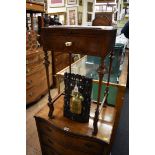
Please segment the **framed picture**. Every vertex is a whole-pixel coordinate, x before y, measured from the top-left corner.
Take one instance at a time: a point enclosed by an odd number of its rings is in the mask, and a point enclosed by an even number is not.
[[[77,25],[78,24],[77,13],[77,7],[68,7],[67,10],[67,25]]]
[[[87,6],[87,12],[93,12],[93,3],[92,2],[88,2],[87,4],[88,8]]]
[[[67,5],[76,5],[77,4],[77,0],[67,0]]]
[[[92,14],[89,14],[88,12],[87,17],[87,22],[91,22],[92,20]]]
[[[64,0],[48,0],[48,3],[50,7],[60,7],[64,6]]]

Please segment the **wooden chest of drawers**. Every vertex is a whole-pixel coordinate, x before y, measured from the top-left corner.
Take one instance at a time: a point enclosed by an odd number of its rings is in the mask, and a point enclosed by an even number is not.
[[[36,101],[43,95],[47,92],[47,84],[45,68],[43,63],[44,59],[44,54],[42,48],[40,48],[33,53],[27,54],[26,59],[26,103],[28,104]],[[49,55],[49,59],[50,63],[49,70],[50,80],[50,84],[51,86],[53,82],[52,73],[52,58],[50,54]]]
[[[93,124],[93,118],[96,106],[97,105],[92,103],[89,122],[87,123],[81,123],[73,121],[63,116],[63,102],[64,96],[62,95],[59,99],[55,101],[54,107],[55,107],[54,115],[54,119],[50,119],[48,116],[48,110],[49,112],[48,106],[46,106],[38,112],[35,116],[37,127],[40,143],[43,155],[109,155],[112,133],[114,125],[115,119],[116,110],[112,107],[108,107],[104,109],[103,110],[100,117],[99,118],[100,120],[98,126],[99,124],[99,131],[97,135],[96,136],[92,136]]]

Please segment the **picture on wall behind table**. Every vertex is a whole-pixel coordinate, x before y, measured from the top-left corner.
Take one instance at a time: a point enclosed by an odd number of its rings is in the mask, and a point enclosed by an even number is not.
[[[67,0],[67,4],[70,5],[76,5],[77,4],[77,0]]]
[[[48,0],[50,5],[50,7],[60,7],[64,6],[64,0]]]
[[[78,22],[77,15],[77,7],[71,7],[67,8],[67,25],[77,25],[77,20]]]

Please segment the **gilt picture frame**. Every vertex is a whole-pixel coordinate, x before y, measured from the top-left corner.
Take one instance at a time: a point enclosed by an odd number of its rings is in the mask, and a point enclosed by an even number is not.
[[[61,7],[65,6],[65,0],[48,0],[49,7]]]
[[[78,11],[77,7],[68,7],[67,10],[67,23],[66,21],[67,25],[78,25],[78,20],[77,9]]]

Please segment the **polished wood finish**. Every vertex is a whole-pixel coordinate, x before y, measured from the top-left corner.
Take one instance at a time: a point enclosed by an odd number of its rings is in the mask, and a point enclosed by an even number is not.
[[[69,53],[69,52],[77,54],[84,54],[98,56],[104,57],[112,50],[115,43],[116,31],[116,29],[112,27],[90,27],[92,26],[86,27],[77,27],[59,26],[55,26],[53,27],[43,28],[42,31],[43,45],[43,49],[46,51],[51,50],[55,52],[62,52]],[[72,45],[70,46],[66,46],[67,41],[72,43]]]
[[[102,130],[99,129],[99,131],[98,134],[96,136],[93,136],[95,138],[92,140],[92,139],[86,139],[83,136],[81,136],[83,134],[87,133],[88,137],[92,137],[91,133],[93,131],[93,117],[94,117],[95,107],[94,106],[97,106],[92,103],[93,106],[92,106],[93,108],[91,108],[89,125],[87,124],[86,126],[85,124],[82,123],[75,122],[68,119],[60,116],[63,116],[63,107],[59,107],[58,110],[56,110],[57,109],[57,106],[62,106],[62,105],[59,105],[58,98],[60,97],[53,99],[53,102],[56,101],[54,105],[55,106],[54,116],[56,116],[55,118],[56,119],[55,122],[53,122],[54,121],[54,119],[52,120],[48,118],[48,111],[49,111],[48,106],[45,107],[35,115],[39,137],[40,138],[41,149],[42,148],[43,155],[59,154],[60,155],[62,154],[63,155],[67,154],[67,155],[70,154],[70,155],[75,155],[79,153],[81,155],[83,152],[80,152],[80,153],[75,151],[78,150],[80,145],[80,148],[82,147],[82,150],[88,150],[88,148],[94,151],[88,154],[91,155],[91,153],[94,155],[94,152],[95,150],[98,150],[100,148],[100,143],[97,142],[97,144],[96,145],[94,143],[96,143],[96,138],[95,137],[98,136],[99,132],[102,131],[104,135],[106,135],[105,138],[104,138],[101,136],[104,140],[101,147],[103,148],[107,148],[104,151],[107,150],[107,152],[103,153],[103,151],[100,153],[100,152],[97,155],[100,155],[101,153],[106,154],[107,153],[109,155],[116,132],[116,130],[118,125],[121,108],[124,100],[125,88],[126,87],[126,79],[127,79],[128,53],[126,53],[125,60],[124,60],[123,69],[121,73],[121,77],[119,81],[119,84],[110,83],[110,85],[118,88],[118,95],[117,96],[115,108],[112,107],[108,107],[110,117],[108,117],[108,114],[107,117],[105,117],[105,113],[103,112],[103,108],[99,117],[99,122],[101,119],[106,118],[106,119],[104,119],[104,123],[105,123],[104,128],[102,128]],[[78,139],[86,141],[87,143],[81,143],[81,140],[79,145],[79,140],[78,143],[77,142]],[[111,128],[108,122],[113,122],[113,129],[111,130]],[[64,127],[69,127],[69,132],[66,131],[64,131]],[[85,132],[83,132],[84,128],[83,127],[84,124],[86,127],[88,127],[88,130],[86,129]],[[72,139],[72,142],[69,141],[68,143],[68,140],[70,137],[74,137],[74,140]],[[59,136],[55,138],[55,136],[52,136],[55,135],[55,132],[59,133]],[[74,143],[74,146],[72,150],[71,147],[68,146],[71,146],[72,143]],[[106,82],[104,82],[102,81],[102,84],[104,84],[105,86]],[[94,145],[96,146],[96,145],[98,146],[98,148],[94,148]],[[100,82],[97,80],[94,81],[96,83]],[[62,138],[61,137],[63,137],[63,139],[61,143],[60,141]],[[59,113],[60,112],[61,114],[58,114],[58,117],[57,117],[57,113]],[[60,145],[63,145],[63,147],[60,148]],[[92,141],[94,145],[90,144]],[[80,137],[78,133],[80,133],[81,134]],[[104,116],[102,117],[102,114],[104,114]],[[104,110],[108,108],[104,108]],[[112,115],[116,117],[112,117]],[[75,142],[77,146],[75,146]],[[87,146],[88,148],[84,147]],[[113,112],[111,110],[114,110]],[[114,114],[114,111],[115,111],[115,114]],[[69,122],[66,124],[66,122]],[[111,135],[111,136],[108,136],[108,135]],[[108,139],[108,137],[111,139]],[[94,142],[94,139],[95,139],[95,142]],[[60,137],[59,139],[57,138]],[[62,120],[60,120],[62,118]],[[59,119],[60,121],[58,121]],[[99,126],[100,128],[101,126]],[[57,136],[58,134],[56,134]],[[107,142],[109,143],[107,144]],[[61,152],[59,152],[60,150]],[[77,153],[75,154],[75,152]],[[85,154],[87,153],[85,152]],[[108,110],[107,113],[108,113]],[[58,123],[61,122],[61,123]],[[47,137],[48,134],[48,137]],[[89,127],[90,126],[90,128]],[[81,131],[82,130],[82,132]],[[62,149],[62,151],[61,150]]]
[[[36,102],[40,97],[46,93],[48,89],[47,88],[46,75],[45,68],[43,64],[44,58],[44,53],[42,47],[37,47],[37,33],[31,30],[26,32],[26,103],[29,104],[33,102]],[[50,54],[48,54],[50,63],[49,71],[50,81],[49,79],[50,86],[51,86],[53,82],[52,73],[52,58]]]
[[[96,104],[92,103],[91,106],[90,118],[88,123],[81,123],[73,121],[63,116],[63,100],[64,96],[62,94],[57,100],[56,98],[54,105],[55,109],[53,114],[55,118],[56,119],[49,119],[48,114],[48,110],[49,112],[48,106],[46,106],[39,112],[35,115],[36,122],[43,155],[49,155],[53,153],[55,154],[64,155],[108,155],[109,153],[109,148],[110,146],[112,133],[114,124],[116,111],[115,108],[111,107],[103,108],[100,116],[99,117],[99,121],[98,123],[99,127],[98,132],[96,136],[92,136],[93,126],[93,119],[96,107]]]
[[[90,115],[89,123],[83,123],[83,124],[72,121],[68,119],[63,116],[63,106],[64,98],[61,94],[61,96],[52,102],[49,88],[49,96],[48,100],[49,110],[47,107],[40,111],[38,115],[36,115],[36,119],[39,136],[42,149],[42,153],[47,155],[50,154],[59,154],[66,155],[70,154],[79,155],[109,155],[110,151],[109,147],[111,146],[111,136],[113,132],[113,127],[115,123],[115,119],[116,109],[113,107],[109,107],[103,108],[101,113],[99,115],[99,104],[101,93],[102,80],[104,72],[104,59],[113,49],[115,42],[116,32],[116,28],[112,27],[83,27],[53,26],[55,27],[43,28],[42,30],[43,48],[45,55],[45,63],[47,80],[47,84],[49,84],[49,80],[47,51],[69,53],[70,59],[72,53],[92,55],[101,57],[101,66],[99,69],[99,77],[98,100],[97,105],[92,103]],[[47,135],[48,131],[51,131],[51,134]],[[70,71],[71,69],[71,58],[70,61]],[[45,122],[45,124],[40,124],[41,122]],[[44,130],[44,136],[41,131]],[[87,142],[87,147],[84,146]],[[50,125],[51,129],[48,128]]]
[[[42,48],[40,48],[36,50],[37,51],[27,53],[26,58],[26,103],[29,104],[35,102],[40,99],[40,97],[47,93],[47,86],[46,75],[45,68],[43,64],[44,59],[43,58],[44,53],[43,52]],[[52,73],[52,65],[51,63],[49,68],[50,68],[49,72],[50,78],[49,77],[50,85],[51,86],[53,82]],[[50,57],[51,59],[51,56]]]
[[[44,63],[46,71],[47,80],[48,92],[48,102],[49,100],[48,104],[50,111],[49,110],[49,115],[48,115],[51,119],[52,117],[52,116],[54,109],[52,100],[50,92],[50,82],[49,77],[50,79],[49,74],[49,66],[50,62],[48,58],[48,54],[47,51],[44,51],[44,56],[45,54],[44,61],[45,59]]]
[[[99,113],[98,108],[99,107],[100,93],[103,74],[103,61],[105,57],[108,53],[112,51],[115,43],[116,33],[116,29],[117,28],[104,26],[100,27],[90,27],[92,26],[87,27],[83,27],[79,26],[80,27],[68,26],[56,26],[52,27],[47,27],[42,29],[43,48],[45,52],[45,53],[48,51],[57,52],[61,51],[65,53],[69,53],[69,54],[71,58],[71,53],[85,54],[97,56],[100,56],[102,59],[101,67],[99,71],[99,91],[97,107],[94,120],[94,130],[93,134],[96,135],[98,129],[97,125]],[[50,118],[53,118],[52,113],[53,115],[53,105],[51,110],[50,108]],[[51,98],[49,93],[49,103],[51,102]],[[49,82],[48,75],[47,73],[47,83]],[[70,62],[70,72],[71,70],[71,60]],[[48,70],[48,66],[46,66],[46,70]],[[46,54],[45,55],[46,58]]]

